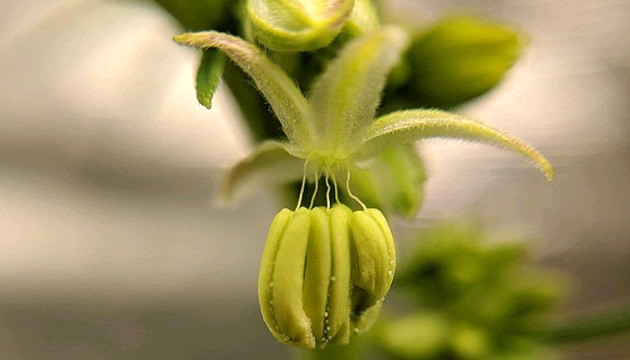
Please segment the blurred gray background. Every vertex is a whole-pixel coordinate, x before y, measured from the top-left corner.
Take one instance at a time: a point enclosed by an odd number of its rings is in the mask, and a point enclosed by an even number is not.
[[[288,350],[271,339],[259,314],[255,287],[259,258],[269,222],[280,205],[266,188],[232,208],[217,208],[211,201],[216,181],[225,168],[247,154],[252,145],[229,93],[222,88],[211,112],[196,103],[193,86],[197,51],[176,46],[170,38],[180,31],[172,20],[148,2],[101,0],[0,0],[0,315],[0,359],[288,359]],[[522,160],[498,150],[470,144],[435,141],[421,145],[429,173],[424,208],[416,222],[394,221],[399,236],[440,219],[475,215],[497,236],[515,233],[533,240],[540,263],[567,271],[574,282],[571,299],[562,310],[566,317],[598,311],[629,300],[630,296],[630,12],[629,0],[392,1],[390,16],[423,23],[451,13],[474,13],[517,26],[531,39],[524,56],[497,90],[459,110],[529,141],[548,156],[557,169],[557,180],[550,184]],[[565,349],[566,359],[630,359],[630,337],[624,336]]]

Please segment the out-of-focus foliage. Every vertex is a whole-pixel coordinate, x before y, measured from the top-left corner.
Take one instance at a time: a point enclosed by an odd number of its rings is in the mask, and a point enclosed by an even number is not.
[[[225,57],[216,50],[211,49],[203,52],[202,62],[200,64],[196,79],[196,93],[199,103],[209,109],[212,107],[212,98],[219,84],[225,61]]]
[[[401,268],[396,283],[412,300],[416,309],[412,314],[384,323],[378,336],[379,342],[387,354],[393,358],[402,359],[544,359],[551,355],[544,345],[542,337],[550,319],[550,311],[561,297],[563,284],[553,272],[529,267],[526,244],[514,242],[490,244],[486,242],[484,234],[478,227],[468,224],[448,224],[423,232],[419,239],[419,245]]]

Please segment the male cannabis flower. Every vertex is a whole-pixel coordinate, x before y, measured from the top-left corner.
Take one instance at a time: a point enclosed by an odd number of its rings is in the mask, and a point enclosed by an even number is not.
[[[530,159],[551,179],[554,171],[548,161],[531,146],[469,118],[437,110],[404,110],[374,118],[388,73],[399,60],[408,42],[408,35],[397,27],[383,27],[349,42],[330,63],[314,84],[307,100],[291,79],[257,47],[237,37],[212,31],[175,36],[177,42],[202,48],[219,48],[249,75],[270,104],[282,126],[289,141],[265,142],[250,156],[233,168],[228,175],[224,195],[229,197],[248,180],[263,175],[284,179],[302,178],[302,189],[296,211],[282,210],[272,223],[262,259],[259,283],[259,298],[263,317],[273,335],[281,341],[307,348],[321,347],[331,343],[347,343],[350,334],[368,328],[378,314],[382,302],[391,284],[395,268],[395,249],[389,225],[379,210],[366,208],[350,191],[350,169],[394,146],[432,137],[441,137],[480,141],[508,149]],[[328,187],[325,207],[300,207],[306,178],[312,179],[316,186],[322,175]],[[346,192],[362,206],[363,210],[354,212],[338,202],[337,176],[346,172]],[[337,205],[330,206],[330,179],[334,186]]]

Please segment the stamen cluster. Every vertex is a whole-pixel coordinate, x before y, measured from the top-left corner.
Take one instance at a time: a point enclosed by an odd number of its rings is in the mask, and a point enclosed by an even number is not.
[[[324,347],[328,344],[347,344],[352,332],[359,333],[368,329],[376,318],[393,279],[396,262],[396,253],[392,234],[385,218],[379,210],[373,208],[354,212],[344,204],[336,204],[331,207],[300,208],[295,211],[284,209],[278,213],[271,225],[263,253],[259,281],[259,300],[264,320],[274,336],[282,342],[306,348]]]

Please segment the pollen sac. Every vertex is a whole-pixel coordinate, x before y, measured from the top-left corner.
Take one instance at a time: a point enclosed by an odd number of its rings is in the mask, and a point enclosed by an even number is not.
[[[367,209],[363,211],[355,211],[351,218],[351,230],[353,242],[352,280],[352,311],[355,325],[354,332],[361,332],[369,329],[378,316],[383,301],[392,283],[396,265],[396,252],[393,237],[387,221],[381,212],[376,209]]]
[[[262,257],[258,288],[260,305],[263,318],[272,334],[281,342],[305,348],[321,348],[329,344],[347,344],[352,332],[359,333],[368,329],[377,317],[384,297],[391,283],[395,262],[395,254],[391,233],[384,217],[375,209],[353,212],[347,206],[339,204],[329,209],[322,207],[311,209],[301,208],[294,212],[287,209],[282,210],[272,222]]]

